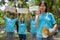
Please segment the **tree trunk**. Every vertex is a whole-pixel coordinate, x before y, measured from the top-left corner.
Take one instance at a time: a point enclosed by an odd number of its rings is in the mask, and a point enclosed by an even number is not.
[[[56,0],[53,0],[55,9],[56,13],[57,13],[59,18],[60,18],[60,12],[57,7]]]
[[[53,0],[52,0],[51,4],[49,10],[50,8],[49,12],[52,12]]]

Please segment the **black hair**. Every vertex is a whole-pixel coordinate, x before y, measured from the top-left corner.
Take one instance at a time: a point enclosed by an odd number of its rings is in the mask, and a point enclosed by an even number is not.
[[[32,16],[32,17],[36,15],[35,14],[33,15]]]
[[[18,34],[18,27],[19,29],[18,22],[17,20],[15,24],[16,26],[17,32]]]
[[[45,1],[44,4],[46,7],[45,12],[47,12],[47,5]],[[39,4],[39,8],[41,6],[42,2],[40,2]]]
[[[15,16],[14,13],[10,13],[9,15],[11,15]]]
[[[25,17],[23,22],[22,21],[23,16],[20,21],[22,23],[25,23]]]
[[[17,20],[15,24],[16,26],[17,32],[18,34],[18,27],[19,29],[18,22]],[[20,17],[20,14],[19,15]]]
[[[8,12],[10,16],[11,15],[15,16],[14,12],[7,11],[7,14]]]

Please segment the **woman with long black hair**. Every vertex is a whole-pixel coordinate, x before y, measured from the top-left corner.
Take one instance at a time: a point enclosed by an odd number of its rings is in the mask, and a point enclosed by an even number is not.
[[[18,21],[18,25],[17,30],[19,37],[20,40],[26,40],[26,26],[27,22],[26,22],[25,18],[21,17],[23,18],[20,18],[17,12]]]
[[[54,40],[52,35],[54,34],[56,29],[57,29],[57,26],[56,21],[52,13],[49,13],[47,10],[47,4],[43,1],[41,2],[40,2],[38,10],[36,12],[38,16],[38,21],[37,19],[38,23],[37,33],[36,37],[37,35],[37,40]]]

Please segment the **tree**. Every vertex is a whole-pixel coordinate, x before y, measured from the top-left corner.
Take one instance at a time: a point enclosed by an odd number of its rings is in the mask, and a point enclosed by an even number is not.
[[[54,4],[55,10],[58,15],[59,19],[60,17],[60,11],[58,10],[56,0],[53,0]]]

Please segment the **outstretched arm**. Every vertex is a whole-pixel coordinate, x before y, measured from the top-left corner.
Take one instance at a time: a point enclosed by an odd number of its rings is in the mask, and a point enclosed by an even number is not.
[[[55,24],[53,28],[54,32],[57,28],[57,24]]]
[[[57,24],[54,24],[53,28],[50,30],[49,30],[51,35],[53,35],[54,34],[56,29],[57,29]]]
[[[36,12],[36,28],[38,25],[40,13],[40,10],[38,9]]]
[[[28,13],[26,13],[26,20],[30,18],[30,14],[28,9]]]
[[[2,17],[3,19],[6,13],[4,10]]]
[[[18,19],[20,20],[20,15],[21,14],[17,13],[17,9],[15,13],[16,14]]]

